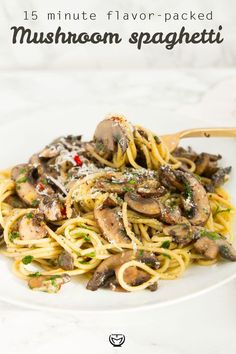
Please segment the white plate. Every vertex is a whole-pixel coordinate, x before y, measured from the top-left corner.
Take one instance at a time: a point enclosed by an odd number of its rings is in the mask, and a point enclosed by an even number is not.
[[[117,293],[106,290],[99,290],[95,292],[88,291],[78,278],[62,288],[61,292],[55,295],[30,291],[25,283],[16,278],[11,271],[11,261],[1,255],[0,260],[0,299],[27,307],[71,312],[80,311],[90,312],[99,311],[128,310],[153,306],[162,306],[195,296],[218,286],[236,277],[236,262],[225,262],[209,267],[191,266],[180,279],[172,281],[160,281],[158,292],[145,291],[134,293]],[[36,152],[53,139],[61,135],[70,134],[85,134],[85,138],[91,137],[99,118],[93,119],[91,113],[80,119],[74,116],[64,119],[41,117],[37,120],[33,120],[32,117],[6,124],[1,126],[0,151],[0,168],[8,167],[27,160],[32,153]],[[220,153],[224,156],[223,165],[233,165],[233,171],[230,182],[227,183],[227,189],[233,196],[236,189],[236,178],[235,174],[236,166],[236,139],[198,139],[185,141],[199,151],[206,151],[214,153]],[[176,131],[183,128],[200,126],[200,122],[194,121],[181,122],[172,120],[170,125],[166,120],[158,124],[146,117],[138,122],[160,133]]]

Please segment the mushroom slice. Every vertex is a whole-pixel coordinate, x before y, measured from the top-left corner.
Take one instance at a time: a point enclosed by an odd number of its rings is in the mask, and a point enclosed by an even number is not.
[[[227,167],[225,168],[219,168],[216,173],[214,173],[211,177],[212,182],[214,186],[214,187],[218,187],[224,183],[229,179],[229,173],[230,173],[232,168],[231,167]]]
[[[30,168],[30,165],[25,164],[21,164],[14,167],[11,172],[11,177],[16,183],[16,192],[18,195],[27,205],[32,206],[33,201],[37,199],[38,198],[38,194],[36,190],[35,191],[35,187],[34,183],[35,183],[38,176],[35,168]]]
[[[159,168],[159,177],[161,184],[169,190],[174,191],[179,190],[177,191],[182,191],[184,190],[183,186],[178,180],[177,175],[176,177],[176,172],[167,165],[164,165]]]
[[[180,171],[176,171],[179,181],[183,183],[184,187],[183,206],[187,213],[188,219],[192,225],[204,225],[207,221],[210,215],[210,204],[208,199],[207,194],[203,186],[194,176],[189,173]]]
[[[163,233],[166,235],[172,236],[174,242],[181,245],[185,245],[189,244],[192,240],[192,231],[191,226],[188,222],[186,223],[170,226],[165,226],[163,229]]]
[[[63,217],[62,212],[64,208],[62,204],[58,199],[56,195],[46,196],[48,195],[44,196],[43,196],[41,200],[39,205],[39,209],[43,212],[45,216],[48,221],[57,221],[63,219]]]
[[[98,267],[89,281],[87,285],[87,289],[94,291],[108,283],[109,278],[114,279],[115,272],[116,268],[120,267],[123,264],[131,260],[135,259],[141,262],[150,264],[155,270],[159,268],[160,264],[156,257],[154,253],[143,251],[136,251],[138,252],[130,251],[127,251],[111,256],[103,261]]]
[[[60,254],[58,258],[58,264],[62,269],[67,270],[73,270],[74,268],[74,260],[70,253],[64,250],[60,253]]]
[[[122,211],[120,207],[111,208],[107,208],[99,207],[94,210],[94,215],[99,227],[101,230],[104,237],[111,243],[130,243],[131,241],[129,237],[127,236],[125,228],[123,223],[122,216]]]
[[[19,223],[19,231],[20,239],[25,240],[34,240],[41,239],[47,236],[47,231],[45,227],[44,218],[43,214],[36,211],[33,211],[23,216]]]
[[[103,150],[110,152],[114,152],[118,143],[121,148],[123,153],[125,153],[128,147],[129,141],[128,137],[127,137],[124,125],[123,126],[124,119],[120,117],[113,117],[105,119],[99,123],[95,131],[94,138],[95,142],[99,144],[102,144],[103,148]]]
[[[60,289],[62,285],[70,281],[71,279],[69,275],[67,274],[63,274],[59,275],[53,275],[39,276],[31,277],[28,281],[28,286],[33,290],[41,291],[51,293],[57,293]]]
[[[147,198],[145,198],[136,193],[132,192],[127,192],[125,195],[124,199],[127,203],[130,208],[140,213],[147,215],[153,216],[157,216],[161,214],[160,205],[157,199],[151,197]]]
[[[145,198],[136,193],[131,192],[127,192],[124,198],[130,208],[138,212],[146,215],[155,217],[160,220],[168,224],[176,224],[181,223],[182,219],[181,212],[178,206],[170,207],[166,205],[157,199],[153,197]]]
[[[196,251],[204,256],[208,259],[215,259],[219,253],[221,257],[227,259],[231,261],[236,261],[236,251],[230,243],[221,235],[215,232],[211,232],[207,230],[203,229],[201,232],[202,237],[201,237],[195,242],[194,247]]]

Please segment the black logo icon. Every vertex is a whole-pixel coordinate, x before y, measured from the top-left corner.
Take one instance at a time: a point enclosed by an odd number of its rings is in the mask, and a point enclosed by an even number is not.
[[[109,342],[115,347],[120,347],[124,344],[125,340],[125,335],[123,334],[111,334],[109,337]]]

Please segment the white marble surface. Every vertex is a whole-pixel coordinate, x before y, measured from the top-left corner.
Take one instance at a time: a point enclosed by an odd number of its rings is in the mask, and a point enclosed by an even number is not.
[[[165,67],[211,67],[234,66],[236,62],[236,39],[235,35],[236,27],[235,17],[236,5],[235,0],[183,0],[179,1],[173,0],[132,0],[128,1],[120,0],[66,0],[43,0],[1,0],[0,5],[0,68],[11,69],[78,69],[82,70],[101,69],[109,70],[120,69],[130,70],[137,69],[156,69]],[[119,32],[123,38],[123,42],[118,45],[65,45],[12,45],[10,27],[14,25],[18,26],[22,25],[35,31],[53,31],[60,25],[64,31],[81,32],[87,31],[89,33],[96,31],[103,33],[106,31]],[[161,45],[147,45],[140,51],[128,43],[128,38],[132,32],[148,31],[152,33],[163,31],[165,33],[178,30],[183,26],[191,33],[196,31],[200,32],[205,28],[218,30],[219,25],[223,25],[224,42],[220,45],[193,45],[195,44],[176,46],[175,50],[169,51]],[[118,21],[114,19],[107,21],[105,15],[110,10],[131,13],[153,12],[162,14],[166,12],[175,13],[189,12],[191,10],[195,13],[213,11],[213,21],[190,20],[186,21],[169,21],[165,23],[161,17],[156,16],[150,21]],[[50,22],[46,20],[46,12],[56,12],[60,10],[64,12],[73,12],[77,13],[83,11],[97,13],[97,21],[72,21],[58,20]],[[24,10],[30,11],[34,10],[38,11],[39,19],[35,21],[23,21],[23,14]]]
[[[234,281],[209,293],[182,303],[163,308],[127,313],[121,313],[89,315],[71,315],[29,310],[0,302],[0,348],[2,354],[55,353],[111,353],[122,352],[131,354],[135,353],[182,354],[235,353],[236,347],[235,337],[236,327],[236,282]],[[138,72],[85,73],[73,72],[54,73],[44,72],[0,72],[0,123],[4,125],[8,121],[32,114],[32,121],[46,115],[56,115],[60,120],[69,114],[78,114],[78,123],[85,118],[80,116],[79,112],[86,107],[88,117],[95,114],[101,118],[109,112],[123,112],[131,121],[137,121],[147,114],[153,115],[153,126],[157,126],[154,120],[159,119],[161,129],[161,119],[170,119],[174,115],[178,117],[180,130],[183,117],[187,117],[191,128],[191,118],[198,117],[203,124],[210,121],[217,125],[236,125],[236,69],[209,70],[197,70]],[[109,334],[118,332],[126,334],[126,341],[122,348],[113,348],[108,341]]]

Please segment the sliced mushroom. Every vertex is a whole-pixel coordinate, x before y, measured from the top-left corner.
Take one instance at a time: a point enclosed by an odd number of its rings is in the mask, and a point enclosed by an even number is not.
[[[198,155],[197,154],[195,151],[193,151],[191,147],[189,147],[186,149],[182,147],[178,147],[173,151],[173,155],[176,157],[186,158],[192,161],[194,161],[196,160]]]
[[[58,258],[58,264],[62,269],[67,270],[73,270],[74,268],[74,260],[70,253],[64,250],[60,253],[60,254]]]
[[[127,203],[130,208],[140,213],[147,215],[154,216],[158,216],[161,214],[160,205],[157,199],[153,198],[154,197],[145,198],[136,193],[132,192],[127,192],[125,195],[124,199]]]
[[[16,166],[12,169],[11,174],[12,179],[16,182],[16,192],[18,195],[27,205],[32,206],[32,202],[38,198],[38,194],[36,190],[35,189],[35,183],[34,176],[35,170],[34,168],[30,168],[30,165],[25,164],[21,164]]]
[[[19,231],[20,239],[25,240],[34,240],[41,239],[47,236],[47,231],[45,227],[44,218],[43,214],[36,211],[33,211],[23,216],[21,220],[19,222]]]
[[[43,196],[40,202],[39,207],[40,211],[42,211],[48,221],[55,221],[62,220],[64,217],[63,212],[64,208],[63,204],[59,201],[57,196],[55,195],[50,196],[44,195],[46,196]]]
[[[231,167],[227,167],[225,168],[219,168],[216,173],[214,173],[211,177],[212,182],[214,186],[214,187],[218,187],[224,183],[229,179],[229,175],[231,171],[232,168]]]
[[[174,242],[181,245],[185,245],[189,244],[192,240],[192,229],[190,224],[188,223],[182,223],[184,224],[180,224],[171,226],[166,226],[163,228],[163,232],[165,235],[172,236]]]
[[[173,224],[180,223],[183,219],[178,205],[170,207],[164,204],[159,200],[153,197],[145,198],[136,193],[129,192],[125,194],[124,199],[127,203],[130,208],[138,212],[146,215],[155,217],[160,220],[164,222],[169,224]]]
[[[204,225],[208,219],[210,215],[211,209],[210,211],[210,206],[206,191],[203,186],[192,174],[185,172],[180,171],[176,171],[179,181],[182,182],[185,189],[183,199],[183,206],[187,214],[188,219],[192,225]]]
[[[155,269],[159,268],[160,264],[156,257],[154,253],[142,251],[136,251],[138,252],[130,251],[126,251],[121,253],[111,256],[103,261],[98,267],[92,277],[89,281],[87,285],[87,289],[94,291],[98,289],[99,287],[103,287],[107,283],[109,279],[114,279],[115,272],[118,267],[127,262],[131,260],[135,259],[140,262],[147,263]]]
[[[167,165],[164,165],[159,168],[159,177],[161,184],[169,190],[174,191],[182,191],[184,190],[183,186],[178,180],[176,174],[176,172]]]
[[[8,204],[14,208],[25,208],[26,206],[26,204],[17,196],[19,195],[13,194],[15,195],[11,195],[7,197],[4,201],[4,202]]]
[[[125,129],[123,125],[124,119],[120,117],[111,117],[100,122],[97,127],[95,131],[94,138],[95,142],[98,143],[102,144],[105,151],[114,152],[118,143],[121,148],[123,153],[125,153],[128,147],[129,141],[129,140],[126,134]]]
[[[94,210],[94,215],[99,227],[101,230],[104,237],[111,243],[130,243],[131,241],[127,234],[126,233],[122,218],[122,212],[120,207],[111,208],[107,208],[99,207]]]
[[[227,259],[231,261],[236,261],[236,251],[230,243],[221,235],[214,232],[210,232],[207,230],[203,230],[202,235],[204,235],[197,240],[194,245],[195,250],[206,258],[211,260],[215,259],[219,253],[221,257]]]
[[[44,275],[32,277],[28,280],[28,286],[33,290],[41,291],[51,293],[57,293],[60,289],[62,285],[70,281],[71,279],[69,275],[67,274],[64,274],[60,275],[50,275],[42,276]]]

